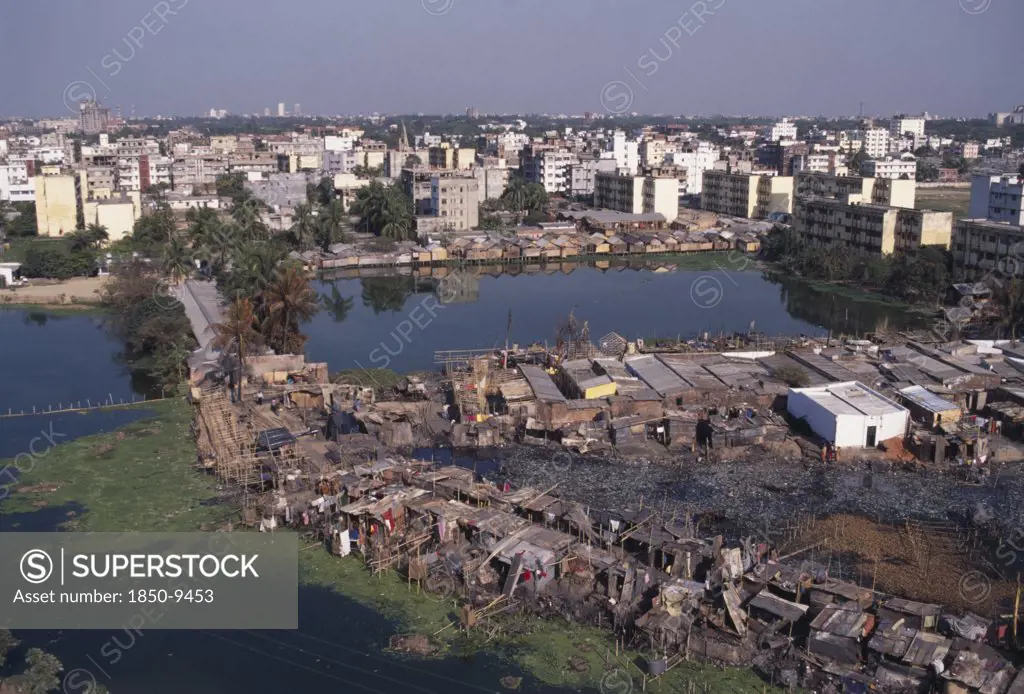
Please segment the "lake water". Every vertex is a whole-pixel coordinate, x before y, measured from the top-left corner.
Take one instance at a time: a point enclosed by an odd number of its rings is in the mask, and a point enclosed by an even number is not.
[[[478,276],[465,273],[439,287],[436,281],[398,278],[317,282],[317,290],[331,301],[333,311],[320,313],[303,329],[309,334],[308,357],[329,363],[331,369],[386,367],[401,371],[432,369],[435,350],[491,347],[504,344],[511,310],[511,342],[554,341],[558,323],[572,310],[578,319],[588,321],[593,339],[614,330],[629,338],[693,336],[702,331],[746,331],[752,324],[766,334],[824,334],[829,329],[854,334],[924,322],[891,307],[818,292],[795,282],[772,283],[757,273],[723,264],[711,271],[648,272],[631,269],[605,270],[583,267],[566,274]],[[76,677],[67,681],[64,694],[91,694],[91,676],[114,694],[240,693],[253,694],[314,690],[385,692],[500,692],[499,678],[516,672],[488,655],[423,662],[392,657],[380,651],[394,627],[374,611],[320,588],[300,589],[300,630],[293,632],[145,632],[143,636],[107,631],[17,633],[26,646],[37,646],[55,654]],[[0,411],[41,408],[62,403],[138,397],[142,390],[118,359],[121,346],[100,316],[44,314],[18,309],[0,311]],[[64,435],[60,442],[116,427],[146,414],[141,410],[0,419],[0,458],[18,455],[45,430]],[[46,509],[26,514],[0,514],[0,530],[52,530],[69,509]],[[521,692],[549,691],[527,679]],[[108,663],[112,647],[123,653],[116,663]]]
[[[558,325],[572,312],[578,321],[587,321],[593,341],[614,330],[628,339],[663,337],[696,337],[702,332],[747,332],[752,326],[766,335],[826,335],[831,328],[835,333],[859,334],[900,327],[924,327],[926,317],[875,301],[862,301],[816,289],[794,280],[770,281],[740,260],[716,262],[711,269],[659,272],[624,267],[607,269],[576,267],[571,273],[478,275],[473,268],[458,271],[441,283],[431,278],[398,277],[320,281],[314,285],[331,310],[322,311],[303,329],[309,336],[306,356],[313,361],[327,361],[331,370],[389,368],[402,372],[433,369],[435,350],[494,348],[505,344],[507,334],[511,343],[555,342]]]

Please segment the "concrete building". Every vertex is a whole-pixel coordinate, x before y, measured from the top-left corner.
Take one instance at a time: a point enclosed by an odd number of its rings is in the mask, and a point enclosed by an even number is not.
[[[469,148],[453,147],[446,142],[440,145],[429,149],[429,167],[446,170],[452,169],[459,170],[468,170],[474,165],[476,156],[476,149]]]
[[[613,173],[595,173],[594,206],[599,209],[608,209],[629,214],[662,214],[669,223],[679,217],[679,180],[671,176],[632,176]]]
[[[641,142],[639,146],[639,153],[640,165],[644,167],[658,167],[663,165],[665,158],[667,152],[674,150],[675,145],[672,145],[662,138],[655,139],[646,139]]]
[[[473,168],[473,173],[478,182],[478,190],[480,200],[497,199],[503,194],[508,185],[509,179],[509,171],[506,167],[485,166]]]
[[[970,160],[977,159],[980,157],[981,147],[979,142],[965,142],[958,145],[957,150],[963,160]]]
[[[682,151],[666,153],[665,164],[679,167],[687,170],[687,194],[698,195],[702,193],[704,171],[713,170],[720,157],[720,150],[711,143],[702,141]]]
[[[570,185],[569,192],[574,197],[589,197],[594,195],[595,189],[595,176],[598,172],[609,173],[615,173],[616,167],[614,160],[595,156],[587,156],[570,165]]]
[[[34,177],[37,226],[39,236],[62,236],[77,228],[78,214],[78,195],[75,176],[68,174],[58,175],[38,175]]]
[[[900,157],[887,157],[879,159],[869,159],[862,162],[861,169],[861,174],[868,178],[916,180],[917,162],[913,155],[906,154]]]
[[[1016,174],[1004,174],[995,176],[977,175],[972,178],[971,196],[968,217],[972,219],[985,219],[997,222],[1004,222],[1018,226],[1024,226],[1024,178]]]
[[[916,140],[924,140],[925,136],[925,126],[926,120],[922,117],[909,117],[897,115],[892,118],[890,122],[890,136],[896,140],[908,135],[912,137]]]
[[[406,196],[413,200],[414,214],[418,216],[433,214],[432,197],[433,188],[432,181],[434,177],[455,177],[461,173],[453,170],[445,171],[432,170],[425,166],[407,167],[402,169],[400,175],[400,183]]]
[[[769,136],[769,140],[773,142],[778,142],[782,140],[796,140],[797,136],[797,128],[796,123],[792,122],[787,118],[783,118],[781,122],[776,123],[771,129]]]
[[[906,435],[910,413],[904,406],[857,382],[843,382],[808,388],[794,388],[789,390],[787,400],[787,410],[794,418],[804,420],[814,432],[837,448],[874,448],[882,441]]]
[[[286,108],[285,103],[279,102],[277,105],[277,113],[276,111],[278,117],[282,117],[286,116]]]
[[[524,179],[528,182],[542,184],[549,195],[556,194],[570,194],[572,185],[571,168],[580,161],[577,155],[564,148],[547,145],[530,145],[523,149],[520,156],[520,166]]]
[[[737,173],[731,173],[724,171],[705,171],[703,178],[703,190],[701,194],[701,208],[721,214],[754,219],[764,218],[775,212],[793,213],[794,178],[790,177]]]
[[[845,158],[836,152],[831,151],[827,152],[817,152],[794,156],[791,163],[793,175],[803,172],[818,173],[836,176],[844,176],[848,174],[848,168],[843,162]]]
[[[84,101],[79,106],[79,113],[80,127],[83,133],[87,135],[93,135],[106,132],[109,128],[110,114],[109,110],[98,103],[94,101]]]
[[[855,176],[836,176],[812,172],[800,172],[794,178],[795,198],[819,198],[844,199],[850,196],[859,196],[860,201],[878,205],[912,209],[916,207],[916,182],[908,180],[878,179]]]
[[[851,152],[862,148],[867,155],[872,158],[882,158],[886,156],[890,150],[890,136],[887,130],[879,128],[873,128],[859,132],[859,138],[861,142],[861,148],[851,148]]]
[[[798,198],[793,217],[793,228],[804,241],[812,245],[824,246],[838,244],[875,254],[888,255],[900,251],[912,251],[924,246],[934,246],[945,249],[950,247],[952,231],[952,213],[891,207],[864,202],[861,195],[849,195],[844,199]]]
[[[136,190],[134,197],[127,195],[102,199],[84,201],[83,206],[84,225],[97,224],[106,228],[109,242],[115,242],[122,239],[131,234],[134,228],[135,221],[139,218],[141,205]]]
[[[33,177],[29,175],[33,168],[28,162],[20,161],[0,165],[0,201],[17,202],[35,202],[35,185]]]
[[[954,268],[958,269],[968,277],[976,279],[996,270],[1003,275],[1022,277],[1024,273],[1024,227],[1003,222],[996,222],[984,219],[962,219],[957,221],[953,231],[952,250]]]
[[[196,186],[208,186],[215,185],[217,177],[228,173],[227,160],[220,155],[208,154],[186,154],[175,156],[171,166],[171,177],[174,190],[187,192]]]
[[[792,176],[794,172],[794,160],[800,157],[806,157],[810,152],[809,147],[806,143],[798,142],[779,142],[767,143],[759,152],[759,162],[763,165],[774,170],[779,176]]]
[[[607,152],[615,161],[619,172],[633,175],[637,173],[640,164],[639,155],[639,143],[635,140],[630,140],[623,131],[615,131],[607,147]]]
[[[467,176],[459,177],[450,177],[434,175],[431,179],[431,215],[438,218],[442,229],[458,231],[474,229],[479,226],[479,185],[476,178]]]

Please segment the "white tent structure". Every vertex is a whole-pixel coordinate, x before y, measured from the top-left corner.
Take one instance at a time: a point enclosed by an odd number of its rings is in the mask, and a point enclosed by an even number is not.
[[[837,447],[860,448],[873,448],[881,441],[906,434],[910,412],[903,406],[858,382],[844,382],[806,388],[789,389],[787,410],[793,417],[806,420],[814,432]]]

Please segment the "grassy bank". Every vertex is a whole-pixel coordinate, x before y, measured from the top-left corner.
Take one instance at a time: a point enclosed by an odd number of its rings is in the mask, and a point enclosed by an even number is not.
[[[5,514],[68,506],[81,507],[81,512],[66,517],[65,529],[81,531],[191,531],[219,527],[237,511],[210,503],[216,495],[216,481],[194,469],[195,447],[190,431],[191,412],[185,400],[167,400],[151,405],[151,416],[109,433],[83,438],[53,448],[19,481],[14,494],[2,502],[0,513]],[[398,632],[437,636],[445,653],[466,657],[487,648],[551,686],[596,687],[610,671],[605,662],[606,653],[615,651],[610,632],[592,627],[583,627],[563,619],[541,620],[522,616],[505,620],[501,633],[489,638],[486,625],[464,636],[454,625],[446,628],[455,618],[457,604],[422,594],[393,571],[374,578],[356,558],[339,559],[320,548],[308,548],[300,553],[299,576],[304,585],[319,586],[373,609],[396,623]],[[695,691],[721,692],[731,694],[762,693],[762,682],[747,670],[723,670],[687,664],[673,670],[663,682],[650,685],[655,692],[690,680],[700,683]],[[631,663],[637,654],[623,654],[612,670],[620,668],[618,686],[624,687],[623,672],[639,673]]]
[[[67,529],[95,532],[130,531],[191,531],[209,527],[226,516],[226,509],[204,504],[215,496],[214,481],[195,472],[195,445],[190,432],[191,412],[185,400],[165,400],[146,407],[154,414],[115,431],[60,444],[38,459],[32,469],[22,474],[12,494],[0,508],[3,514],[32,511],[42,508],[74,504],[84,507],[83,513],[67,520]]]
[[[15,299],[8,301],[9,296],[0,294],[0,312],[4,309],[31,311],[37,313],[45,313],[61,315],[108,315],[112,312],[99,302],[93,303],[72,303],[66,304],[52,303],[34,303],[29,299],[23,303]]]
[[[765,273],[770,280],[778,282],[785,281],[798,282],[816,291],[828,293],[858,302],[878,304],[893,308],[923,313],[930,315],[934,313],[934,307],[929,305],[907,303],[901,299],[850,284],[838,283],[792,275],[783,271],[775,264],[767,263],[764,267]]]

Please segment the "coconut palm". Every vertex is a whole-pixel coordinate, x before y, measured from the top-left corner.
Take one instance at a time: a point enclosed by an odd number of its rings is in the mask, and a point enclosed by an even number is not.
[[[258,348],[262,340],[260,333],[256,330],[257,320],[252,302],[248,299],[242,298],[235,301],[230,305],[224,322],[212,325],[215,335],[211,343],[214,348],[226,354],[236,354],[238,371],[236,380],[238,397],[241,398],[241,383],[245,368],[245,360],[249,353]]]
[[[1001,326],[1009,331],[1010,339],[1015,342],[1018,329],[1024,324],[1024,282],[1016,277],[1001,285],[993,294],[993,301],[997,308]]]
[[[215,210],[207,207],[200,208],[190,208],[186,213],[186,219],[189,223],[188,232],[188,236],[191,242],[194,247],[201,245],[205,242],[206,238],[219,223],[218,216]]]
[[[315,240],[316,228],[316,220],[313,215],[313,211],[311,206],[307,204],[297,204],[293,212],[293,223],[290,232],[290,240],[299,250],[307,250]]]
[[[294,266],[286,266],[279,270],[266,290],[264,300],[266,315],[263,325],[263,329],[270,345],[280,353],[301,353],[306,339],[299,330],[300,324],[311,319],[318,310],[317,295],[310,285],[309,280]]]
[[[161,267],[165,274],[169,276],[175,284],[179,283],[190,276],[195,268],[191,250],[180,238],[173,237],[164,248],[161,259]]]

